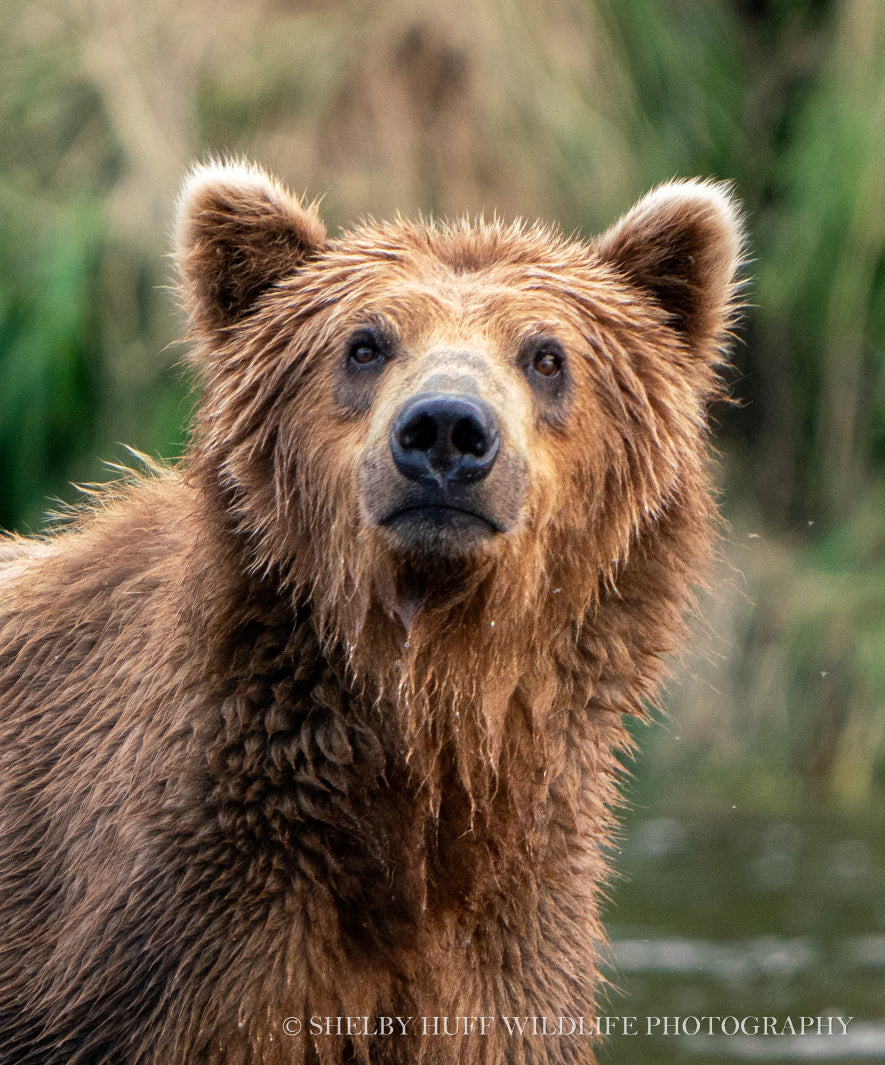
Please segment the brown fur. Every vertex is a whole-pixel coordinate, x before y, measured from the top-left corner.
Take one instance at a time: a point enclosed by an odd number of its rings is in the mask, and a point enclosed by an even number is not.
[[[500,1016],[593,1017],[601,929],[597,904],[622,752],[630,746],[621,718],[652,700],[712,535],[705,418],[730,317],[740,228],[726,191],[690,182],[657,189],[603,237],[586,244],[525,224],[369,224],[330,242],[317,216],[254,168],[209,166],[192,174],[180,207],[178,257],[205,390],[186,461],[104,494],[76,526],[36,547],[13,540],[0,550],[0,1063],[118,1063],[497,1062],[564,1063],[590,1060],[586,1039],[508,1035]],[[405,401],[440,382],[488,404],[500,429],[501,451],[492,473],[468,490],[482,516],[458,530],[419,522],[404,529],[378,515],[404,486],[389,457],[389,428]],[[415,1017],[407,1037],[285,1036],[284,1017]],[[343,366],[349,337],[361,327],[382,331],[392,349],[368,377]],[[536,381],[516,356],[553,334],[567,363],[555,386]],[[496,1016],[486,1035],[422,1037],[417,1017]]]

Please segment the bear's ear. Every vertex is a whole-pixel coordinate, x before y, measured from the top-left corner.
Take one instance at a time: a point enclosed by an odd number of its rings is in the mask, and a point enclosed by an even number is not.
[[[186,179],[178,206],[176,229],[176,255],[185,305],[197,330],[209,333],[233,324],[252,307],[258,297],[277,281],[295,272],[301,263],[324,247],[327,233],[314,205],[304,205],[259,167],[237,163],[212,163],[195,167]]]
[[[668,313],[670,321],[691,348],[700,349],[717,342],[728,323],[735,290],[735,275],[741,260],[743,230],[740,213],[728,185],[699,181],[677,181],[660,186],[645,196],[628,213],[594,242],[600,257],[620,269],[631,281],[645,291]]]

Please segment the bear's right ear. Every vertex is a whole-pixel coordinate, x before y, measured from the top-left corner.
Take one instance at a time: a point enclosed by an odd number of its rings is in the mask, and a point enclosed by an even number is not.
[[[295,272],[301,263],[324,247],[327,233],[314,205],[304,205],[257,166],[235,163],[212,163],[195,167],[186,179],[178,205],[176,228],[176,255],[185,306],[196,329],[207,334],[231,325],[250,310],[259,296],[276,282]]]

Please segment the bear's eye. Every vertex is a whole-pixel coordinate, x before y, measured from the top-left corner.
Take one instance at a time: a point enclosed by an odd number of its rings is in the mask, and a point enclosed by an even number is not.
[[[553,337],[543,333],[525,338],[520,347],[518,361],[533,394],[542,419],[551,425],[560,426],[564,424],[569,412],[572,381],[569,364],[563,345]]]
[[[558,345],[547,343],[535,350],[532,362],[534,372],[546,378],[553,378],[560,374],[562,369],[562,352]]]
[[[385,347],[381,339],[371,330],[360,330],[350,338],[347,348],[347,358],[350,365],[361,368],[372,366],[384,360],[385,356]]]
[[[530,381],[548,388],[559,384],[565,373],[565,352],[559,341],[549,336],[541,336],[530,338],[522,345],[521,362]]]

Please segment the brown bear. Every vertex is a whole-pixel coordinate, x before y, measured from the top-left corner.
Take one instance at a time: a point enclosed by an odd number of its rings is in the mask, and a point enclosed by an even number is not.
[[[278,1063],[588,1063],[602,934],[597,903],[622,755],[631,745],[622,721],[652,701],[714,527],[705,421],[732,316],[741,226],[729,191],[716,183],[675,182],[656,189],[600,238],[584,242],[526,223],[369,223],[329,240],[317,213],[257,168],[235,163],[197,168],[186,183],[177,220],[177,255],[203,389],[190,448],[177,468],[153,468],[103,492],[63,531],[39,541],[6,540],[0,563],[0,1058],[3,1065],[274,1065]]]

